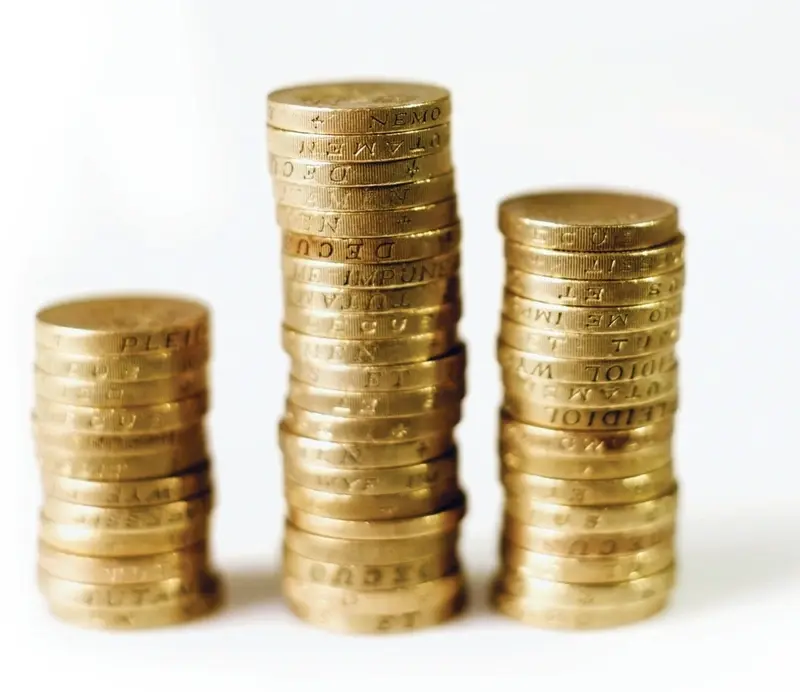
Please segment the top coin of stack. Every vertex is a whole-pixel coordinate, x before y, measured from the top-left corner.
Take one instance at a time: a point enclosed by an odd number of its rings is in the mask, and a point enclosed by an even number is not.
[[[539,626],[588,628],[622,624],[649,616],[665,607],[674,582],[673,540],[677,497],[671,450],[678,382],[676,353],[684,276],[684,238],[679,230],[677,208],[665,201],[635,195],[588,191],[562,192],[512,197],[500,205],[500,228],[504,235],[507,272],[498,355],[505,389],[500,442],[502,480],[507,493],[501,569],[494,595],[496,606],[508,615]]]
[[[207,377],[209,314],[204,305],[183,299],[133,296],[81,300],[48,306],[37,313],[36,336],[34,435],[45,497],[40,516],[39,585],[53,614],[75,624],[111,628],[151,627],[182,622],[209,612],[219,601],[219,582],[208,566],[207,537],[212,501],[212,487],[203,419],[208,408]]]
[[[284,555],[283,593],[295,613],[318,626],[353,632],[388,632],[434,624],[457,612],[463,603],[463,585],[456,554],[458,527],[466,507],[458,483],[453,434],[464,393],[465,350],[458,340],[460,237],[450,149],[450,94],[437,86],[392,83],[340,83],[285,88],[268,95],[269,164],[282,234],[285,311],[283,341],[292,362],[287,408],[280,430],[288,511]]]

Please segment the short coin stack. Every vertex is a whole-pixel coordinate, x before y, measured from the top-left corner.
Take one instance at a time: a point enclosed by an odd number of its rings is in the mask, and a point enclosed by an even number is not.
[[[507,494],[500,574],[495,584],[494,601],[501,612],[531,624],[546,627],[592,628],[619,625],[648,617],[665,607],[674,582],[674,536],[677,492],[670,448],[677,402],[677,362],[675,353],[684,280],[683,237],[679,230],[677,209],[666,201],[627,194],[567,191],[515,197],[502,202],[498,219],[505,241],[507,272],[498,355],[505,389],[500,444],[502,481]]]
[[[39,585],[53,614],[74,624],[108,628],[141,628],[179,623],[209,612],[219,601],[220,585],[208,566],[207,537],[212,501],[212,488],[203,418],[208,409],[207,376],[209,316],[207,309],[197,302],[165,297],[130,296],[81,300],[48,306],[37,313],[36,330],[34,439],[45,494],[40,516]]]
[[[466,504],[459,486],[453,430],[458,423],[464,391],[465,349],[458,339],[460,239],[450,148],[450,98],[447,90],[423,84],[353,83],[296,87],[273,92],[268,97],[269,160],[283,241],[284,315],[283,344],[292,361],[287,410],[280,427],[288,515],[284,543],[283,592],[292,610],[304,620],[332,630],[367,633],[390,632],[435,625],[460,611],[465,597],[457,554],[458,529]]]

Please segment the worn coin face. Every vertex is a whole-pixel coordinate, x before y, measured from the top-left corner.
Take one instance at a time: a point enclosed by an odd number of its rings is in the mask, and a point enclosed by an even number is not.
[[[514,197],[502,203],[501,212],[510,215],[519,216],[533,225],[542,225],[568,227],[601,226],[621,227],[675,223],[677,219],[677,208],[665,200],[638,195],[613,192],[587,191],[558,191]]]
[[[421,105],[447,100],[450,96],[447,90],[438,86],[413,83],[389,82],[355,82],[312,84],[283,89],[272,92],[269,97],[270,104],[290,106],[339,109],[363,109]]]
[[[206,308],[198,302],[168,297],[121,296],[71,301],[49,306],[38,313],[37,320],[40,324],[56,328],[83,330],[97,332],[154,331],[167,328],[193,324],[203,319],[207,313]]]

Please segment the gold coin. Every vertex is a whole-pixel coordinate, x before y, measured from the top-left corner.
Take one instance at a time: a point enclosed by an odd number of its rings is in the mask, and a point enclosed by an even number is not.
[[[455,184],[453,172],[436,177],[403,184],[365,187],[306,185],[284,180],[273,179],[272,184],[273,196],[277,205],[300,208],[309,213],[322,212],[396,212],[431,205],[451,199],[455,196]]]
[[[51,448],[38,447],[36,451],[41,473],[90,481],[117,482],[139,481],[149,479],[157,479],[175,475],[207,463],[209,455],[204,435],[186,445],[159,449],[143,453],[127,454],[112,453],[107,455],[88,455]]]
[[[374,613],[366,614],[354,613],[332,606],[320,606],[288,600],[287,603],[290,609],[297,617],[311,624],[333,632],[352,634],[390,634],[415,630],[435,626],[459,615],[465,607],[467,594],[463,591],[442,606],[396,614]]]
[[[342,443],[319,440],[295,434],[282,422],[280,426],[279,437],[281,452],[294,463],[339,469],[378,469],[412,465],[442,456],[452,451],[454,444],[451,432],[436,433],[427,437],[414,440],[384,443]]]
[[[72,503],[104,507],[123,507],[165,504],[185,499],[209,491],[211,487],[211,478],[209,469],[207,465],[180,475],[155,479],[114,482],[93,481],[44,473],[42,477],[43,491],[50,497]]]
[[[508,240],[505,243],[505,256],[508,266],[529,273],[568,279],[593,280],[615,280],[638,279],[665,273],[683,266],[685,240],[683,234],[678,233],[673,239],[663,245],[624,252],[567,252],[540,248]]]
[[[520,379],[504,378],[506,410],[513,416],[515,400],[525,403],[548,403],[558,405],[601,407],[637,404],[662,397],[676,390],[678,383],[677,371],[669,374],[620,383],[601,383],[597,384],[577,383],[564,383],[532,379]]]
[[[407,287],[367,290],[298,283],[289,281],[284,282],[284,304],[287,311],[295,308],[340,313],[392,313],[440,308],[443,304],[452,303],[460,304],[460,278],[455,276],[450,278]]]
[[[38,312],[36,318],[36,343],[41,346],[67,352],[106,355],[139,353],[157,350],[183,349],[208,342],[209,332],[209,309],[198,302],[177,298],[150,296],[116,296],[65,302],[48,306]]]
[[[436,386],[465,388],[466,350],[464,345],[460,344],[448,354],[412,364],[371,366],[357,365],[325,364],[320,361],[313,361],[294,359],[291,366],[291,376],[301,381],[327,388],[345,391],[399,391]]]
[[[350,419],[311,412],[296,406],[288,402],[284,419],[287,428],[296,434],[325,441],[344,443],[386,443],[415,441],[428,438],[433,435],[451,433],[453,428],[460,422],[461,411],[457,409],[445,409],[422,414],[396,417],[363,419]]]
[[[588,334],[584,332],[567,332],[556,330],[545,330],[533,329],[504,318],[501,320],[500,341],[503,345],[525,352],[552,356],[558,358],[597,359],[635,357],[664,350],[675,345],[679,338],[680,321],[674,321],[646,330]]]
[[[440,125],[400,133],[382,134],[331,135],[295,132],[268,127],[267,132],[268,151],[277,156],[335,163],[343,163],[397,160],[413,158],[447,150],[450,144],[450,125],[446,123]]]
[[[39,529],[40,540],[59,550],[70,553],[98,557],[136,557],[168,552],[188,547],[207,539],[209,524],[208,515],[201,515],[192,519],[159,526],[152,528],[111,530],[112,529],[99,529],[85,525],[60,523],[46,516],[40,516]]]
[[[283,593],[288,600],[300,603],[309,603],[317,607],[331,607],[339,608],[346,612],[368,615],[377,612],[391,614],[399,614],[410,611],[439,607],[451,601],[464,590],[463,577],[458,573],[412,586],[393,589],[360,592],[352,589],[328,586],[312,582],[307,582],[285,575],[282,580]]]
[[[593,333],[614,332],[649,329],[679,319],[682,308],[682,299],[680,295],[661,301],[635,306],[604,308],[593,307],[587,308],[561,306],[530,300],[509,292],[504,293],[502,313],[506,318],[525,326],[540,329]]]
[[[561,557],[534,552],[509,544],[504,545],[502,551],[503,571],[522,579],[534,578],[574,584],[605,584],[622,582],[655,574],[673,564],[675,555],[673,542],[669,540],[638,552],[610,557]]]
[[[388,417],[419,414],[436,410],[459,407],[464,395],[464,386],[447,387],[437,386],[417,389],[386,392],[360,392],[325,389],[291,378],[288,393],[288,400],[301,408],[311,411],[346,418]]]
[[[285,351],[291,358],[308,360],[330,365],[376,365],[409,364],[427,360],[447,354],[459,344],[459,340],[456,328],[396,339],[366,340],[347,340],[309,336],[284,327],[282,331],[282,344]]]
[[[352,495],[380,495],[398,493],[457,481],[457,460],[455,454],[409,466],[365,470],[333,469],[327,466],[304,464],[287,455],[284,459],[284,474],[289,481],[310,489]]]
[[[535,451],[521,449],[502,443],[500,448],[501,462],[505,467],[518,472],[568,480],[597,480],[622,478],[651,472],[672,463],[672,442],[668,441],[640,452],[614,454],[594,455],[590,453],[586,456],[577,455],[539,453]]]
[[[448,227],[400,235],[389,235],[361,238],[330,238],[284,230],[282,237],[283,254],[314,260],[326,260],[331,262],[382,263],[418,260],[450,253],[458,248],[461,238],[460,225],[453,225]]]
[[[211,512],[213,501],[211,491],[190,499],[148,506],[110,507],[99,507],[83,505],[65,501],[51,497],[46,497],[41,510],[44,517],[63,525],[89,528],[100,532],[107,531],[127,531],[134,532],[163,528],[176,524],[181,524],[199,517],[205,517]]]
[[[34,415],[37,424],[47,428],[53,426],[66,432],[87,433],[105,433],[154,434],[187,427],[200,422],[209,410],[209,397],[207,391],[195,396],[174,402],[138,407],[116,407],[112,408],[80,406],[55,402],[37,396]]]
[[[412,159],[386,161],[349,163],[343,162],[321,162],[310,160],[294,159],[269,154],[268,159],[269,172],[274,179],[290,181],[299,184],[333,186],[376,186],[391,185],[412,182],[419,179],[429,179],[453,171],[452,157],[449,150],[445,150]]]
[[[648,600],[611,608],[597,608],[551,607],[547,605],[539,605],[534,601],[522,599],[494,591],[492,602],[499,612],[532,626],[544,628],[585,630],[617,627],[633,623],[654,616],[663,610],[668,603],[668,597],[658,597]]]
[[[138,382],[170,378],[203,368],[209,360],[209,346],[207,343],[180,350],[164,350],[133,354],[106,356],[67,353],[51,348],[37,347],[35,357],[35,366],[39,371],[58,377],[64,377],[95,382]]]
[[[212,575],[204,573],[177,576],[169,579],[141,584],[91,584],[66,580],[54,576],[40,568],[38,572],[39,587],[46,598],[60,603],[78,605],[90,608],[105,609],[151,607],[179,601],[209,588],[208,582],[214,579]]]
[[[434,85],[396,82],[370,82],[365,81],[301,85],[273,91],[267,96],[268,126],[290,131],[323,134],[369,134],[379,132],[402,132],[440,125],[449,122],[451,109],[450,94],[446,89]]]
[[[456,530],[466,513],[466,499],[463,493],[452,506],[437,512],[418,517],[372,521],[344,520],[310,513],[294,507],[288,507],[288,518],[292,525],[303,531],[334,538],[362,540],[394,540],[420,538],[427,536],[449,534]]]
[[[208,569],[208,554],[206,544],[202,542],[184,549],[158,554],[124,558],[107,558],[76,555],[58,550],[40,541],[39,547],[38,566],[53,577],[66,580],[101,585],[134,584],[143,584],[181,577],[187,577]]]
[[[680,294],[683,289],[685,281],[685,272],[683,268],[652,277],[619,281],[586,281],[557,278],[522,272],[508,267],[505,281],[507,289],[512,293],[529,299],[558,305],[592,307],[609,307],[647,304],[667,299]]]
[[[367,540],[334,538],[315,534],[300,530],[287,521],[285,528],[284,540],[287,548],[310,559],[325,562],[343,564],[376,565],[387,565],[413,561],[429,556],[456,549],[458,538],[458,529],[447,533],[434,534],[411,538]]]
[[[502,593],[525,599],[544,606],[587,608],[614,608],[669,595],[675,584],[675,567],[671,566],[655,574],[616,584],[570,584],[526,577],[512,572],[503,572],[497,581],[497,587]]]
[[[581,383],[621,383],[670,373],[677,368],[677,357],[674,348],[668,348],[658,352],[630,358],[580,360],[557,358],[547,355],[530,354],[499,343],[498,348],[498,360],[505,375],[527,379],[534,378],[545,381],[555,381]]]
[[[223,596],[219,583],[209,587],[205,593],[201,592],[194,593],[179,601],[150,607],[101,609],[74,604],[68,604],[52,600],[47,605],[52,615],[70,624],[87,628],[124,630],[131,629],[142,629],[178,625],[207,616],[215,611],[220,605]]]
[[[588,431],[599,430],[603,431],[633,429],[662,421],[673,416],[678,408],[678,400],[674,393],[663,399],[628,407],[602,408],[580,408],[568,406],[555,406],[516,402],[514,408],[514,417],[526,423],[567,429]]]
[[[460,253],[455,251],[447,254],[413,261],[376,264],[365,264],[335,263],[326,261],[303,259],[284,255],[282,261],[282,269],[285,280],[305,283],[356,289],[367,289],[409,286],[449,278],[457,274],[460,267]]]
[[[396,339],[404,336],[435,332],[455,327],[461,317],[461,307],[459,303],[446,303],[439,307],[413,311],[366,313],[349,313],[305,310],[298,308],[288,308],[284,314],[284,326],[305,334],[327,338],[358,339]]]
[[[593,532],[613,532],[639,528],[648,524],[659,523],[667,519],[676,521],[677,491],[640,502],[635,501],[629,504],[616,504],[593,506],[589,505],[573,506],[556,501],[540,501],[521,494],[513,494],[506,498],[505,507],[506,513],[524,524],[568,531]],[[558,481],[558,483],[568,483],[577,481]]]
[[[521,473],[505,468],[501,468],[501,479],[506,489],[513,499],[523,503],[538,501],[567,505],[596,506],[621,505],[640,502],[653,499],[674,491],[676,483],[672,466],[666,465],[651,472],[627,478],[611,479],[573,480],[557,479]]]
[[[567,557],[594,557],[613,556],[641,551],[673,538],[675,531],[675,523],[669,521],[659,524],[652,524],[622,532],[597,533],[577,532],[567,532],[526,525],[505,514],[504,520],[503,535],[507,542],[525,549],[536,552]]]
[[[435,485],[431,485],[409,491],[378,495],[350,495],[309,489],[288,481],[284,484],[286,501],[291,506],[309,513],[347,520],[377,521],[389,519],[411,518],[440,511],[457,502],[463,494],[454,480],[445,480]]]
[[[67,377],[57,377],[40,370],[35,371],[35,386],[38,395],[49,400],[68,404],[94,406],[138,406],[158,404],[179,400],[200,394],[207,388],[207,373],[204,369],[183,373],[171,378],[129,382],[113,382],[101,380],[80,380]]]
[[[433,203],[396,209],[390,207],[381,211],[327,211],[288,206],[279,203],[276,209],[276,220],[279,226],[285,230],[302,232],[330,238],[364,238],[378,236],[392,236],[449,227],[458,223],[457,202],[455,196]]]
[[[674,205],[664,200],[638,195],[596,190],[558,191],[521,195],[506,199],[499,205],[499,226],[506,237],[517,242],[546,249],[586,252],[621,251],[652,247],[668,242],[678,235],[678,210]]]
[[[284,575],[298,581],[330,587],[352,589],[362,592],[376,591],[411,587],[443,577],[458,570],[459,566],[457,557],[454,552],[448,551],[424,557],[413,561],[387,565],[372,565],[342,564],[322,562],[305,557],[286,548],[283,553],[282,571]]]
[[[157,432],[119,434],[121,433],[111,433],[77,432],[54,426],[44,425],[34,422],[34,436],[37,448],[49,449],[54,447],[65,451],[90,455],[94,453],[109,455],[116,452],[123,454],[151,451],[167,447],[183,446],[192,442],[204,435],[203,423],[187,427]]]

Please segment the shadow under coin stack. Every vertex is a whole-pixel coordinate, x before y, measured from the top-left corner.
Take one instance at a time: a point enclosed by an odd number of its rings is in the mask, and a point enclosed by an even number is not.
[[[683,258],[684,239],[678,228],[678,209],[663,200],[606,192],[558,192],[516,197],[501,203],[498,222],[504,235],[507,270],[498,356],[504,382],[504,404],[501,420],[501,472],[506,498],[501,570],[493,590],[496,608],[510,616],[541,627],[590,628],[620,625],[649,617],[665,607],[674,584],[674,538],[677,492],[671,452],[678,379],[676,354],[684,279]]]
[[[155,627],[182,622],[208,613],[219,601],[220,585],[208,565],[207,538],[213,496],[203,418],[208,408],[207,377],[209,314],[204,305],[180,299],[132,296],[82,300],[49,306],[37,313],[34,434],[44,493],[40,517],[39,585],[53,615],[74,624],[107,628]]]
[[[464,586],[457,556],[458,531],[466,503],[459,486],[453,430],[459,421],[464,390],[465,349],[458,339],[460,239],[450,148],[450,96],[443,88],[416,84],[354,83],[295,87],[274,92],[268,96],[269,161],[283,242],[284,313],[283,344],[292,361],[286,414],[280,425],[288,513],[284,544],[283,591],[290,608],[303,620],[332,630],[366,633],[391,632],[435,625],[460,611],[464,601]]]

